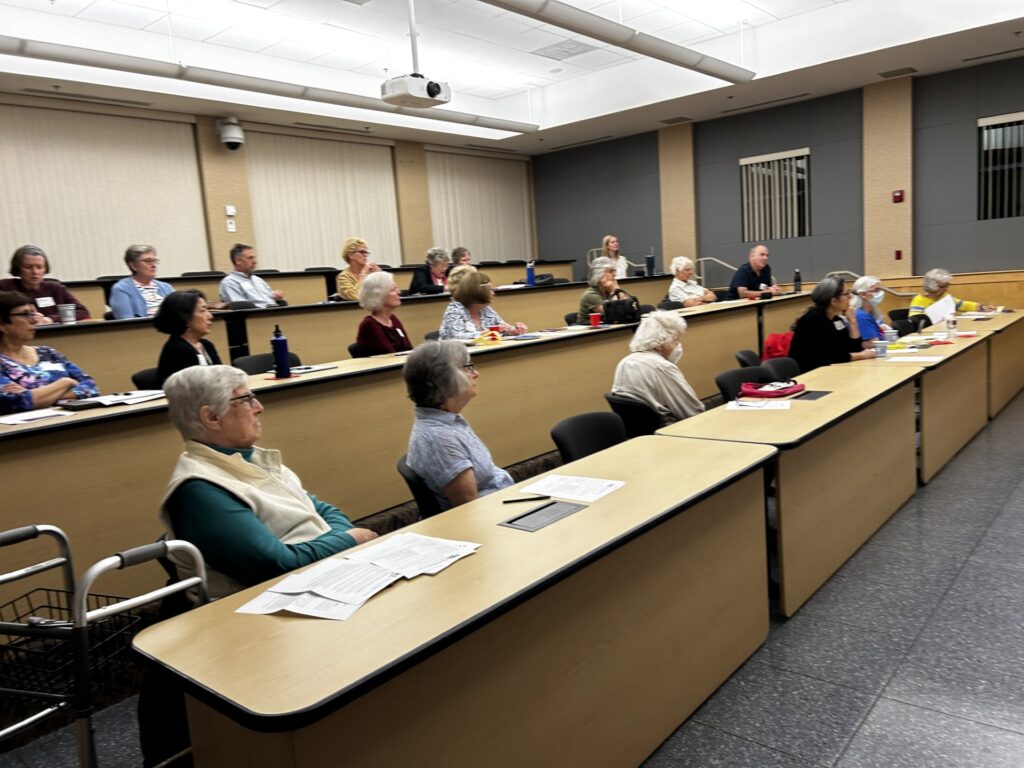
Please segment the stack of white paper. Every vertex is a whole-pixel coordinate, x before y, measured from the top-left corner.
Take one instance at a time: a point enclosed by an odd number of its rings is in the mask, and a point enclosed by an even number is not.
[[[240,613],[266,614],[284,611],[322,618],[345,620],[375,594],[401,578],[411,578],[423,574],[435,574],[476,550],[479,544],[428,537],[413,533],[404,533],[389,538],[375,545],[353,553],[345,558],[324,560],[302,572],[289,575],[236,610]]]

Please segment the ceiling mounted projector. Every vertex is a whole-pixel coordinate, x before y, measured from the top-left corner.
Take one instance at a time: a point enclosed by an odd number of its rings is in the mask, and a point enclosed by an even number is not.
[[[381,97],[384,102],[398,106],[418,108],[426,108],[448,103],[451,97],[450,89],[447,83],[432,81],[419,74],[411,74],[387,80],[381,86]]]

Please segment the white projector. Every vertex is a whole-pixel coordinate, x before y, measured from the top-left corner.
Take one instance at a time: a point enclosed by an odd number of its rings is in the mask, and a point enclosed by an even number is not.
[[[426,108],[448,103],[451,95],[448,84],[429,80],[419,74],[411,74],[387,80],[381,86],[381,97],[383,101],[398,106],[418,108]]]

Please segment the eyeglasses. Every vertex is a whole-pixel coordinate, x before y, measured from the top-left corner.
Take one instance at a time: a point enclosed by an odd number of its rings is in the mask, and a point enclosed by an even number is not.
[[[139,259],[135,262],[148,265],[159,265],[159,258],[148,258],[146,259]]]
[[[466,372],[470,373],[474,373],[478,372],[476,366],[472,363],[461,366]]]
[[[367,256],[371,253],[367,250],[357,250],[352,252],[352,253],[356,253]]]
[[[38,312],[29,310],[31,311],[20,312],[14,313],[10,313],[10,317],[23,317],[27,318],[38,317],[42,316],[42,314]]]
[[[848,291],[844,291],[838,295],[837,298],[841,298],[844,297],[849,296],[852,294]]]
[[[255,407],[255,405],[258,401],[257,396],[251,392],[249,393],[229,398],[229,402],[233,402],[237,401],[245,404],[251,409]]]

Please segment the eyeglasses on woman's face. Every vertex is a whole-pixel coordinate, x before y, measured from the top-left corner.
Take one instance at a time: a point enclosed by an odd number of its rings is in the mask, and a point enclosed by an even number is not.
[[[255,407],[258,402],[258,397],[254,393],[250,392],[245,394],[236,396],[229,398],[229,402],[233,403],[236,402],[246,405],[251,409]]]

